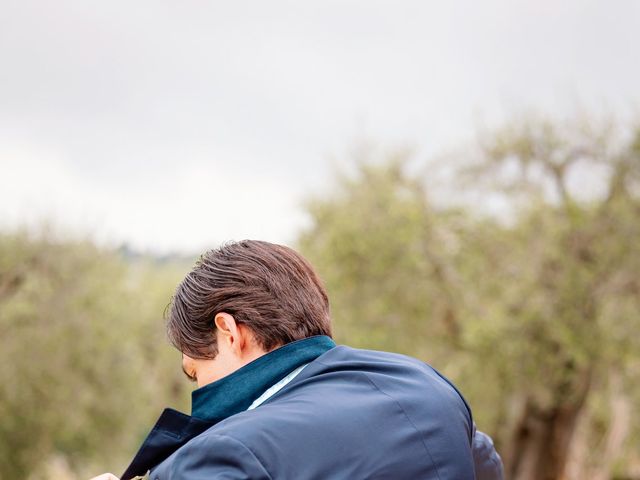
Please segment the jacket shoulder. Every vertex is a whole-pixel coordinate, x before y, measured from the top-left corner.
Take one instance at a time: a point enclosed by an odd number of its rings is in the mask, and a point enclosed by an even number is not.
[[[455,408],[463,410],[468,418],[468,432],[471,439],[473,428],[473,420],[471,410],[463,395],[451,381],[429,364],[413,357],[397,353],[353,348],[341,345],[327,352],[309,365],[306,375],[301,374],[299,379],[336,372],[362,373],[375,380],[377,384],[410,396],[414,395],[422,398],[423,406],[427,407],[431,402],[436,407]]]
[[[296,478],[295,465],[307,465],[310,471],[320,472],[316,478],[361,478],[375,476],[392,479],[401,473],[404,478],[472,478],[471,434],[472,422],[464,402],[455,389],[427,364],[411,357],[392,353],[363,350],[340,346],[327,352],[311,363],[290,383],[256,409],[235,415],[218,424],[203,434],[230,436],[247,447],[274,478]],[[395,451],[395,455],[379,456],[380,451]]]

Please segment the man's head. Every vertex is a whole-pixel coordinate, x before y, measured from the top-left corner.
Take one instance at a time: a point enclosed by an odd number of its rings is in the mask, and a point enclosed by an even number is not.
[[[183,367],[188,374],[193,369],[194,360],[201,360],[200,365],[212,365],[212,361],[222,352],[227,360],[234,360],[220,371],[227,373],[265,352],[290,342],[316,335],[331,335],[331,326],[328,297],[321,282],[311,266],[301,255],[287,247],[260,241],[247,240],[224,245],[203,255],[192,270],[179,285],[168,309],[167,326],[169,339],[184,354]],[[199,375],[197,383],[204,384]],[[239,358],[232,358],[237,353]]]

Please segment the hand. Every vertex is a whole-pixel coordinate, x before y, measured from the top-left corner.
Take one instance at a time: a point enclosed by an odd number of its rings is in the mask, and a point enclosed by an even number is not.
[[[89,480],[119,480],[117,477],[110,473],[106,473],[92,478]]]

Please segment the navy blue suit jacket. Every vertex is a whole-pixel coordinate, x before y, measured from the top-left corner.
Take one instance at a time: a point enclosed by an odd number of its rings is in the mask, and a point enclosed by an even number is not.
[[[275,479],[405,479],[468,480],[479,479],[502,479],[501,463],[488,437],[476,435],[469,407],[454,387],[426,363],[402,355],[337,346],[314,360],[291,382],[259,407],[229,417],[189,441],[151,471],[151,479],[167,480],[252,479],[260,480]]]

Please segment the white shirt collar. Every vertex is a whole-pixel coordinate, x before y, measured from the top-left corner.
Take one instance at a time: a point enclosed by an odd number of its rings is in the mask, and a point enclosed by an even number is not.
[[[247,410],[251,410],[255,408],[267,400],[274,395],[295,378],[308,364],[308,363],[297,368],[281,380],[267,389],[267,390],[250,405]]]

